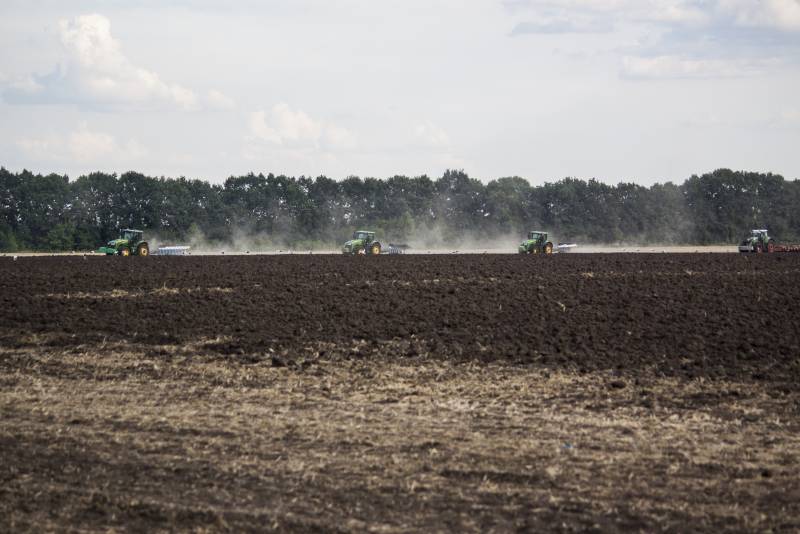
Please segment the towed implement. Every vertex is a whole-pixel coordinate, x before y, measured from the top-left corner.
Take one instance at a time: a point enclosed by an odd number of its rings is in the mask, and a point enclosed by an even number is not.
[[[96,252],[109,255],[132,256],[130,255],[145,256],[149,256],[149,244],[143,240],[143,231],[132,229],[123,229],[119,238],[108,242],[107,246],[101,247]]]
[[[770,237],[766,229],[753,229],[750,235],[741,242],[738,248],[740,253],[764,253],[787,252],[800,252],[800,245],[795,244],[789,245],[777,243],[774,238]]]
[[[410,248],[408,244],[401,244],[389,243],[387,251],[388,254],[404,254],[407,249]]]

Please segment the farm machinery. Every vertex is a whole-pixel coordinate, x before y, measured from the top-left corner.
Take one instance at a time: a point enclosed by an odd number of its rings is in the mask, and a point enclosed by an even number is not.
[[[352,239],[347,241],[343,246],[342,250],[343,254],[349,255],[362,254],[377,255],[381,254],[382,246],[380,242],[375,239],[375,232],[360,230],[354,232]]]
[[[518,250],[519,254],[539,254],[537,253],[549,254],[553,254],[553,243],[549,241],[547,232],[537,231],[531,231],[528,236],[528,238],[519,245]]]
[[[381,243],[375,239],[375,232],[362,230],[358,230],[354,232],[352,239],[347,241],[342,248],[343,254],[348,255],[362,254],[377,255],[382,253],[395,254],[403,254],[408,247],[406,244],[399,244],[389,243],[388,248],[384,249]]]
[[[132,229],[123,229],[119,238],[109,241],[107,245],[98,249],[96,252],[109,255],[131,256],[129,255],[145,256],[149,256],[149,246],[147,242],[143,240],[143,231]]]
[[[750,235],[741,242],[738,248],[740,253],[763,253],[786,252],[800,252],[800,245],[783,245],[777,244],[773,238],[769,236],[767,229],[753,229]]]

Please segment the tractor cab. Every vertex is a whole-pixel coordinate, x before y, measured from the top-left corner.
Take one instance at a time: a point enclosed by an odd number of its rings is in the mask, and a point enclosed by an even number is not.
[[[121,234],[121,238],[131,243],[137,243],[141,241],[143,236],[143,231],[139,230],[128,229],[124,229]]]
[[[375,232],[365,231],[361,230],[359,231],[355,231],[353,235],[353,240],[360,240],[364,242],[364,244],[368,244],[374,241],[375,236]]]
[[[545,232],[537,231],[531,231],[528,236],[528,240],[537,242],[537,243],[548,240],[547,239],[547,235],[549,235]]]

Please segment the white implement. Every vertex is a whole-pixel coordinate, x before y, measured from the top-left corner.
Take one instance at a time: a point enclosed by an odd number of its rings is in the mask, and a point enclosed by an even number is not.
[[[189,246],[164,246],[158,247],[157,254],[158,256],[167,255],[187,255],[190,248]]]

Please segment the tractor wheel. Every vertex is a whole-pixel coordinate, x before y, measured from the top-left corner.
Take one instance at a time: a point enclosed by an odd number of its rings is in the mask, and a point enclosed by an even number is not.
[[[761,243],[757,243],[755,246],[755,252],[758,253],[762,253],[763,251],[763,247]]]
[[[552,243],[548,242],[544,245],[544,247],[543,252],[546,254],[552,254],[553,252],[553,247]]]
[[[371,245],[370,253],[373,255],[379,255],[381,252],[381,244],[379,243],[375,243]]]
[[[773,240],[770,240],[767,245],[767,252],[770,253],[774,253],[775,251],[775,245]]]
[[[149,254],[149,247],[147,243],[141,243],[137,248],[137,255],[140,256],[148,256]]]
[[[128,256],[130,256],[130,249],[126,247],[124,247],[119,251],[119,255],[127,257]]]

